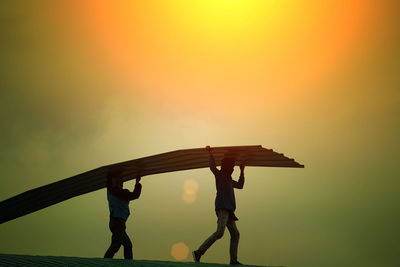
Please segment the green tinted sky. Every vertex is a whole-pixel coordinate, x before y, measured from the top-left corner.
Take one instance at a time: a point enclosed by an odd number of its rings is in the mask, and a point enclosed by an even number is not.
[[[104,165],[177,149],[211,146],[260,144],[286,154],[305,165],[306,169],[247,168],[245,189],[236,193],[240,235],[239,259],[248,264],[299,266],[398,266],[400,216],[398,210],[400,195],[399,169],[400,97],[398,4],[394,1],[348,1],[180,1],[85,2],[73,1],[1,1],[0,6],[0,75],[1,161],[0,199]],[[210,170],[204,169],[144,177],[142,197],[131,204],[132,214],[127,223],[128,233],[134,241],[134,256],[141,259],[173,260],[170,252],[173,244],[183,242],[191,249],[197,248],[205,238],[215,230],[216,219],[213,209],[215,186]],[[101,257],[109,244],[108,213],[105,189],[63,202],[0,226],[0,253]],[[203,256],[207,262],[227,262],[229,241],[227,235]],[[183,185],[186,179],[194,179],[199,185],[195,203],[187,204],[182,200]]]

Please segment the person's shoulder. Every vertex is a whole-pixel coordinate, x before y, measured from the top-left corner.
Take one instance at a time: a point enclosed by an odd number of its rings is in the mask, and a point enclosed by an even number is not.
[[[115,196],[117,196],[124,192],[125,189],[120,188],[116,187],[110,187],[112,188],[107,188],[107,191],[111,194]]]
[[[218,178],[222,176],[222,172],[221,171],[217,169],[217,170],[213,172],[213,173],[216,179],[217,178]]]

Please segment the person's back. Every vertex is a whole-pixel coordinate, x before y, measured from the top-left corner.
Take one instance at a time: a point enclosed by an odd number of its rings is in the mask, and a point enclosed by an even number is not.
[[[110,216],[113,217],[124,218],[126,221],[130,214],[129,205],[130,200],[129,196],[124,190],[128,191],[130,193],[127,189],[122,189],[123,191],[122,191],[118,188],[107,188],[107,198],[109,206]]]

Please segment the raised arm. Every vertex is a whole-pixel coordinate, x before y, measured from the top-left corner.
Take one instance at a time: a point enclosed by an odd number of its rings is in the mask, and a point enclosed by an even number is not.
[[[135,188],[134,189],[132,193],[131,192],[132,199],[130,200],[137,199],[140,197],[140,196],[142,188],[142,185],[140,183],[141,178],[140,176],[136,178]]]
[[[245,179],[244,178],[244,165],[240,165],[240,172],[241,170],[240,176],[238,181],[233,181],[233,187],[238,189],[242,189],[243,188]]]
[[[206,146],[206,150],[208,151],[209,155],[209,166],[211,171],[215,174],[219,172],[219,171],[216,167],[216,165],[214,157],[211,150],[210,146]]]
[[[112,194],[117,197],[121,199],[129,201],[131,200],[138,199],[140,196],[142,188],[142,186],[140,183],[140,178],[139,176],[136,180],[135,188],[134,188],[133,192],[131,192],[127,189],[117,188],[118,187],[113,187],[109,189]]]

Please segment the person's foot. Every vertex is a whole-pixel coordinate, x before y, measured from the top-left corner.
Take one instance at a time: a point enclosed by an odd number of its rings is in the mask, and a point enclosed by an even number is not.
[[[196,250],[192,252],[193,258],[195,262],[200,262],[201,254]]]
[[[243,265],[243,264],[236,260],[234,260],[232,261],[231,259],[230,264],[231,265]]]

